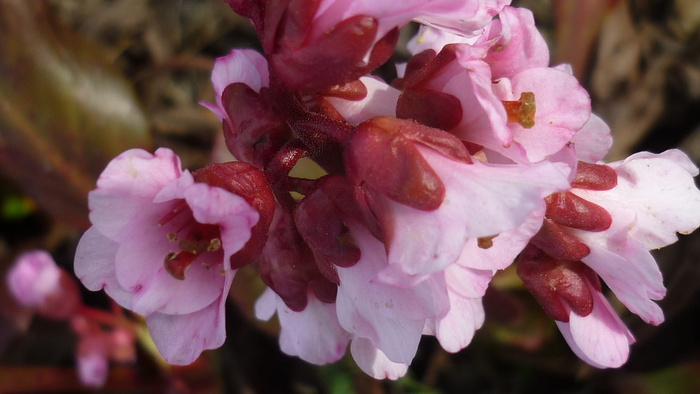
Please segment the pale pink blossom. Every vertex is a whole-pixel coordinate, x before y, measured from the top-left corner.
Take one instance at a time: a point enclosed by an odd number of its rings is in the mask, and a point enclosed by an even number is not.
[[[353,267],[337,269],[340,282],[336,303],[338,319],[342,327],[356,338],[366,338],[392,362],[409,365],[416,352],[426,320],[435,314],[433,297],[429,284],[425,282],[406,288],[401,288],[375,280],[379,272],[386,267],[387,261],[384,245],[373,237],[366,228],[351,223],[350,228],[355,242],[362,252],[360,260]]]
[[[663,311],[654,301],[662,299],[666,293],[661,273],[649,250],[662,247],[677,241],[676,232],[687,233],[694,231],[700,224],[700,192],[695,186],[693,179],[698,173],[697,169],[683,153],[677,150],[670,150],[660,154],[644,152],[633,155],[625,160],[607,164],[617,172],[617,186],[608,190],[593,190],[573,188],[571,192],[604,208],[612,218],[612,224],[607,230],[598,232],[570,229],[569,232],[586,245],[591,252],[580,260],[598,274],[622,303],[649,324],[657,325],[664,321]],[[571,312],[569,323],[558,322],[558,326],[575,353],[585,361],[597,367],[618,367],[626,361],[633,338],[602,295],[592,290],[594,296],[593,313],[583,317]]]
[[[81,302],[76,283],[64,270],[57,266],[50,254],[42,250],[33,250],[21,254],[7,273],[7,283],[9,291],[18,303],[25,307],[31,308],[43,316],[58,319],[67,319],[75,313]]]
[[[362,252],[362,257],[354,267],[338,268],[340,282],[336,304],[338,319],[342,327],[353,335],[351,353],[362,370],[376,378],[395,379],[403,375],[415,355],[422,334],[434,335],[448,352],[460,351],[470,343],[475,331],[484,323],[484,313],[481,300],[494,271],[472,269],[454,264],[444,270],[430,275],[427,280],[408,286],[399,286],[381,281],[377,276],[389,265],[382,243],[372,236],[367,229],[356,223],[349,223],[353,238]]]
[[[462,118],[459,124],[450,131],[460,139],[476,143],[498,152],[502,151],[523,161],[526,154],[523,148],[517,144],[513,144],[513,133],[507,126],[508,116],[501,100],[494,92],[493,80],[490,67],[483,59],[483,55],[478,52],[474,54],[474,48],[463,45],[457,48],[455,61],[451,62],[438,77],[430,80],[426,87],[454,96],[459,100],[462,110]]]
[[[591,114],[590,98],[584,88],[580,86],[576,79],[567,72],[554,68],[528,68],[514,75],[510,78],[502,78],[494,85],[494,91],[500,100],[513,102],[522,101],[524,93],[532,93],[536,110],[529,124],[521,119],[514,121],[509,121],[507,125],[513,136],[513,141],[523,147],[530,162],[538,162],[559,151],[570,142],[577,132],[584,127]]]
[[[179,158],[170,150],[162,148],[153,154],[140,150],[129,150],[112,160],[98,179],[97,188],[89,194],[90,218],[93,226],[85,233],[78,246],[75,261],[76,274],[87,288],[94,291],[103,289],[120,305],[146,317],[148,326],[157,347],[168,362],[175,364],[189,364],[204,350],[220,346],[225,339],[224,318],[224,305],[235,271],[228,266],[231,256],[243,248],[251,236],[251,230],[260,216],[242,197],[223,189],[194,181],[192,174],[181,168]]]
[[[574,230],[574,234],[590,248],[592,252],[581,260],[600,275],[622,303],[648,323],[659,324],[663,321],[663,312],[653,301],[663,298],[665,292],[660,271],[649,251],[674,243],[677,239],[676,233],[690,233],[700,225],[700,192],[695,186],[693,179],[698,173],[697,169],[683,153],[677,150],[670,150],[660,154],[644,152],[633,155],[624,160],[608,164],[618,173],[618,185],[610,190],[598,191],[573,188],[575,194],[606,209],[612,217],[612,226],[604,232],[589,232]]]
[[[533,165],[493,165],[475,160],[473,164],[462,163],[448,158],[428,148],[419,147],[419,151],[436,172],[446,187],[445,199],[438,209],[431,211],[420,210],[389,200],[386,205],[387,213],[393,222],[390,233],[386,234],[389,265],[389,269],[382,273],[382,279],[396,283],[404,281],[419,280],[424,276],[444,269],[458,259],[469,239],[494,236],[518,228],[535,211],[544,209],[544,197],[555,191],[566,189],[569,184],[561,169],[551,163],[545,162]]]

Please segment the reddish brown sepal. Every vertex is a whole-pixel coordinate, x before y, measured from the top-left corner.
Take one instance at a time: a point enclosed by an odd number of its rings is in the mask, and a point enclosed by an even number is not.
[[[359,125],[346,148],[345,162],[348,173],[359,186],[365,182],[378,192],[400,203],[422,210],[433,210],[438,208],[444,199],[445,188],[439,177],[419,152],[414,143],[402,133],[396,125],[406,121],[385,117],[387,118],[374,118]]]
[[[525,287],[537,300],[547,314],[556,320],[564,322],[569,322],[569,314],[564,306],[563,301],[575,313],[580,316],[588,316],[593,310],[593,298],[588,284],[592,284],[595,289],[601,288],[596,274],[588,267],[580,261],[557,260],[530,244],[521,253],[517,260],[517,272],[523,281]]]
[[[248,86],[242,83],[235,83],[226,87],[222,95],[222,102],[231,123],[224,121],[224,135],[226,144],[229,150],[238,160],[248,162],[260,168],[264,168],[276,153],[292,135],[291,131],[285,121],[262,99],[260,95]]]
[[[430,50],[424,51],[417,55],[417,59],[409,61],[405,75],[400,85],[404,88],[419,87],[431,79],[442,71],[447,66],[456,59],[456,55],[458,46],[453,44],[449,44],[444,46],[442,50],[435,56],[434,51]]]
[[[308,45],[300,47],[276,45],[275,52],[269,55],[271,69],[274,76],[291,89],[299,91],[317,91],[330,88],[335,85],[343,84],[359,78],[386,61],[392,52],[384,50],[388,43],[379,43],[372,49],[377,33],[377,20],[371,16],[361,15],[356,15],[340,22],[333,28]],[[370,50],[369,65],[358,67]],[[398,33],[393,31],[387,35],[395,45],[394,35],[398,39]]]
[[[339,195],[351,197],[350,185],[345,182],[340,176],[324,177],[314,192],[304,198],[295,210],[295,221],[298,231],[311,249],[322,273],[324,272],[323,265],[336,265],[342,267],[349,267],[355,264],[360,258],[360,249],[351,242],[349,232],[343,220],[344,215],[338,205],[343,203],[332,197]],[[349,204],[353,203],[352,199],[347,199]]]
[[[368,92],[366,86],[360,80],[356,80],[343,84],[333,86],[323,91],[319,92],[319,95],[340,98],[345,100],[356,101],[362,100],[366,97]]]
[[[272,192],[263,173],[253,166],[243,162],[229,162],[212,164],[194,172],[193,174],[195,181],[224,189],[245,199],[260,215],[257,223],[251,230],[251,238],[241,250],[231,256],[230,263],[233,270],[258,260],[267,239],[267,233],[274,214],[275,206],[275,200]]]
[[[303,311],[307,305],[309,288],[322,302],[334,302],[337,290],[337,286],[327,279],[327,275],[335,278],[333,282],[340,283],[337,275],[331,265],[332,273],[321,274],[311,251],[298,232],[291,214],[285,210],[279,210],[276,215],[269,234],[269,239],[259,266],[259,272],[263,282],[279,295],[290,309],[297,311]]]
[[[541,249],[549,255],[557,259],[578,261],[585,257],[590,253],[590,248],[573,236],[567,233],[557,224],[549,219],[545,218],[542,227],[535,236],[531,239],[531,243]]]
[[[579,161],[577,167],[577,171],[572,183],[572,187],[599,191],[613,189],[617,184],[617,174],[614,169],[606,165],[599,164],[595,164]]]
[[[408,88],[401,93],[398,100],[396,110],[397,118],[414,120],[424,125],[435,128],[447,131],[456,127],[462,121],[462,109],[461,102],[453,95],[430,89]]]
[[[402,91],[406,87],[409,82],[415,85],[415,75],[421,70],[432,60],[436,57],[437,53],[431,49],[427,49],[415,55],[408,60],[403,78],[397,78],[392,82],[392,86]]]
[[[545,199],[547,204],[546,217],[561,225],[578,229],[597,232],[607,230],[612,225],[612,217],[604,208],[596,204],[590,202],[570,192],[562,192],[552,194]]]

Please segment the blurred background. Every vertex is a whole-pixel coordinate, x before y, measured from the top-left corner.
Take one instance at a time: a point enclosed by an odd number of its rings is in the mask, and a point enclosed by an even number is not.
[[[4,274],[20,252],[38,248],[48,250],[62,267],[72,273],[72,259],[78,239],[87,226],[87,193],[108,161],[127,148],[167,146],[179,153],[186,168],[195,169],[226,155],[217,149],[220,122],[197,102],[214,100],[209,78],[214,59],[235,47],[258,48],[257,38],[247,22],[217,0],[0,0],[0,277],[0,392],[71,392],[92,391],[82,386],[74,370],[76,338],[68,323],[46,319],[16,305],[7,292]],[[228,339],[223,348],[206,353],[190,367],[170,367],[161,362],[146,338],[139,337],[136,363],[113,363],[103,392],[174,393],[608,393],[665,394],[700,393],[700,235],[694,234],[656,253],[669,293],[661,303],[667,321],[656,328],[619,309],[636,338],[628,364],[617,370],[597,370],[578,360],[561,338],[555,326],[528,294],[512,271],[500,272],[485,300],[487,321],[468,348],[457,354],[446,354],[432,337],[424,337],[408,376],[396,382],[375,381],[358,370],[349,356],[335,364],[318,368],[280,353],[276,337],[276,322],[261,324],[252,317],[252,304],[262,288],[251,266],[238,274],[227,310]],[[570,62],[578,78],[591,94],[595,112],[611,126],[616,140],[608,158],[612,162],[640,150],[658,152],[678,146],[700,163],[700,3],[696,0],[514,0],[514,5],[530,8],[553,53],[552,64]],[[106,295],[83,290],[84,303],[97,308],[110,308]],[[399,49],[395,61],[406,60]]]

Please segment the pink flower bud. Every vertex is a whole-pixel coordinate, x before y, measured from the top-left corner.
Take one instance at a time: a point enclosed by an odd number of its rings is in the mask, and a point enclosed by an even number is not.
[[[80,304],[80,299],[76,283],[66,272],[56,265],[53,259],[47,252],[40,250],[34,250],[20,255],[8,273],[7,280],[10,291],[20,305],[35,309],[41,316],[57,319],[66,319],[74,313]]]

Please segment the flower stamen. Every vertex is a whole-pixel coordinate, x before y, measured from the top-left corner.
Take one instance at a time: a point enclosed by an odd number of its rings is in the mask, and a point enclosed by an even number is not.
[[[534,119],[536,112],[536,107],[535,96],[533,92],[522,92],[518,101],[503,101],[503,104],[506,110],[508,118],[507,121],[518,123],[524,128],[532,128],[536,124]]]
[[[185,280],[185,271],[192,263],[197,256],[197,254],[186,251],[182,251],[178,252],[171,252],[165,257],[164,264],[166,270],[170,275],[176,279],[181,280]]]

